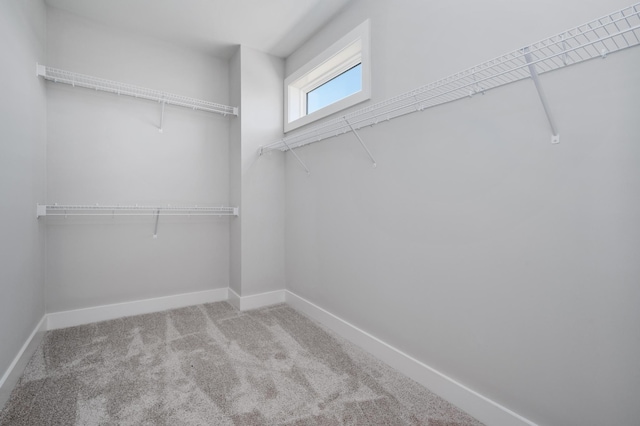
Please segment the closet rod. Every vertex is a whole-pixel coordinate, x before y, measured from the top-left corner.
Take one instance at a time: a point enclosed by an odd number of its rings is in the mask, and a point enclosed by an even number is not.
[[[329,138],[408,114],[472,96],[479,93],[531,77],[530,67],[535,67],[538,75],[595,58],[605,58],[608,54],[640,44],[640,2],[592,21],[483,63],[403,94],[292,133],[283,139],[260,147],[260,153],[275,150],[285,151]]]
[[[237,116],[239,108],[188,97],[118,82],[58,69],[37,64],[37,75],[42,77],[46,80],[85,88],[154,101],[187,108],[220,114],[224,116],[230,115]]]
[[[156,216],[160,213],[164,216],[239,216],[239,207],[211,207],[189,206],[165,206],[117,205],[45,205],[37,204],[37,218],[48,216]]]

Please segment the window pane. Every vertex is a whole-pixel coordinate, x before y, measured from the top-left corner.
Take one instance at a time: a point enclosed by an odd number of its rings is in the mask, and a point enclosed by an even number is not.
[[[314,112],[362,90],[362,77],[361,64],[359,64],[337,76],[331,80],[311,91],[307,93],[307,115]]]

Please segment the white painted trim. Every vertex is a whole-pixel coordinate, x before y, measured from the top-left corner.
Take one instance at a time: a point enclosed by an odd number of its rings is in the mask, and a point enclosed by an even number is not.
[[[0,380],[0,411],[8,400],[13,389],[17,383],[31,357],[37,348],[45,333],[47,321],[46,320],[47,316],[45,314],[30,335]]]
[[[210,303],[228,300],[228,288],[221,288],[219,289],[209,290],[162,297],[80,309],[47,314],[47,329],[50,330],[63,328],[124,317],[162,311],[206,303]]]
[[[280,290],[241,297],[230,288],[216,289],[155,298],[52,313],[44,315],[23,346],[3,376],[0,380],[0,409],[4,406],[23,371],[46,331],[92,323],[96,322],[190,306],[221,301],[228,301],[241,311],[248,310],[285,302],[285,290]]]
[[[228,302],[232,304],[236,309],[241,310],[240,308],[241,304],[241,296],[238,295],[234,290],[229,287]]]
[[[279,290],[246,296],[241,296],[229,287],[229,302],[239,310],[244,311],[250,310],[285,302],[285,290]]]
[[[370,21],[367,19],[329,47],[286,78],[284,82],[284,132],[286,133],[303,126],[370,99],[371,95],[370,27]],[[325,81],[337,76],[332,61],[356,42],[361,43],[358,63],[362,63],[362,86],[361,91],[357,92],[324,107],[310,114],[306,114],[306,93],[314,88],[319,86],[321,81]],[[320,77],[313,77],[309,75],[320,72]],[[309,80],[316,81],[317,85],[310,84]],[[353,62],[352,67],[358,64]]]
[[[243,311],[250,310],[285,302],[285,290],[279,290],[241,297],[240,302],[240,310]]]
[[[332,330],[343,337],[364,349],[389,365],[465,411],[469,414],[487,425],[498,426],[536,426],[536,424],[460,383],[440,372],[353,325],[307,300],[287,290],[285,295],[286,303]]]

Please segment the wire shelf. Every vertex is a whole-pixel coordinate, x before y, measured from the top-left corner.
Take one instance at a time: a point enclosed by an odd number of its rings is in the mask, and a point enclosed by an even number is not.
[[[234,107],[155,90],[81,74],[45,66],[37,64],[37,75],[41,76],[46,80],[70,85],[80,87],[139,98],[198,110],[226,115],[238,116],[238,108]]]
[[[538,75],[595,58],[603,58],[612,53],[640,44],[640,2],[533,44],[490,60],[427,85],[403,94],[293,133],[278,141],[260,147],[260,154],[270,150],[278,150],[285,151],[353,131],[401,116],[472,96],[476,94],[531,77],[529,66],[533,65]]]
[[[43,205],[37,204],[37,217],[50,216],[151,216],[159,215],[166,216],[239,216],[239,207],[211,207],[189,206],[169,206],[115,205]]]

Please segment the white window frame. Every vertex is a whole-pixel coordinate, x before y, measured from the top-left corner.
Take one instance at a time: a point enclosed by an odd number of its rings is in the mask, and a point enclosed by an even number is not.
[[[371,99],[370,31],[370,23],[368,19],[339,40],[326,50],[285,79],[284,90],[285,109],[284,114],[284,131],[288,132],[364,101]],[[307,115],[307,94],[360,63],[361,64],[362,80],[362,89],[355,93],[311,113]]]

